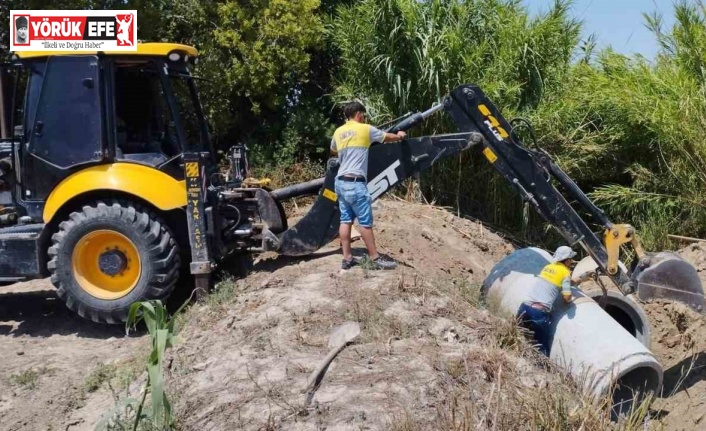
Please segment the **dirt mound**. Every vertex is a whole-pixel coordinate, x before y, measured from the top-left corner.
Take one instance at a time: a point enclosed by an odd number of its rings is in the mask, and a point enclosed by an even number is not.
[[[664,368],[664,385],[661,399],[656,400],[653,405],[656,415],[666,430],[690,430],[703,428],[706,424],[704,420],[706,416],[706,316],[696,313],[684,304],[665,301],[657,301],[642,305],[652,325],[652,350]],[[695,266],[705,287],[706,285],[706,243],[695,243],[679,251],[680,255]]]
[[[376,238],[381,251],[401,262],[395,271],[370,271],[363,265],[346,272],[340,271],[340,251],[337,239],[311,256],[294,258],[260,255],[249,277],[221,284],[205,305],[194,305],[186,315],[181,344],[168,351],[166,376],[180,429],[315,430],[527,429],[608,429],[610,424],[582,399],[568,379],[550,369],[529,347],[513,322],[497,317],[479,303],[479,285],[497,262],[515,249],[508,241],[480,225],[438,208],[386,199],[376,203]],[[114,391],[138,395],[147,339],[125,336],[122,328],[96,326],[68,313],[45,281],[6,287],[0,295],[0,360],[4,367],[0,380],[0,430],[55,429],[92,430],[99,416],[115,404]],[[666,370],[663,395],[652,404],[651,429],[701,429],[706,409],[706,324],[704,318],[678,303],[657,302],[643,305],[652,325],[653,350]],[[361,323],[362,335],[334,360],[309,406],[302,393],[310,374],[327,354],[329,334],[334,327],[349,320]],[[706,247],[698,244],[680,252],[706,276]],[[355,241],[355,253],[362,256],[364,245]]]
[[[656,400],[653,405],[655,416],[661,419],[661,423],[667,430],[689,430],[698,429],[706,425],[703,420],[706,415],[706,319],[683,304],[659,301],[643,305],[652,325],[652,350],[664,368],[664,385],[662,391],[662,398]]]
[[[243,429],[427,429],[441,420],[455,402],[452,375],[464,378],[480,411],[492,407],[479,401],[491,395],[487,383],[506,363],[509,382],[520,393],[538,387],[555,378],[522,359],[522,355],[486,344],[487,328],[502,324],[487,312],[468,306],[468,287],[480,283],[495,264],[514,249],[509,243],[481,226],[437,208],[385,200],[376,215],[376,233],[381,250],[403,263],[398,271],[378,273],[355,269],[345,274],[339,274],[340,255],[336,241],[305,260],[277,259],[258,263],[256,274],[238,283],[239,299],[214,317],[207,309],[192,333],[190,342],[175,352],[176,385],[182,393],[181,409],[190,413],[183,418],[187,429],[218,429],[223,423],[236,423]],[[665,368],[665,384],[662,396],[652,405],[650,428],[673,430],[700,428],[706,409],[706,330],[703,318],[679,303],[657,302],[643,305],[653,327],[653,350]],[[363,322],[363,340],[343,352],[325,378],[325,383],[316,395],[313,408],[304,408],[302,390],[310,373],[325,354],[327,338],[332,326],[345,320]],[[706,248],[690,247],[687,257],[701,270],[706,269]],[[526,423],[509,423],[497,420],[511,430],[526,427]],[[544,398],[542,408],[559,408]],[[474,413],[468,423],[482,423]],[[521,400],[543,398],[535,393]],[[517,418],[523,415],[510,409]]]
[[[225,284],[216,296],[211,305],[195,309],[184,333],[185,343],[173,350],[169,378],[183,429],[304,430],[361,430],[492,429],[605,429],[609,426],[559,373],[548,372],[543,361],[530,351],[520,331],[511,321],[498,318],[478,305],[479,286],[495,263],[514,250],[505,240],[480,225],[432,207],[385,200],[376,214],[376,234],[381,250],[402,262],[396,271],[369,271],[362,267],[340,272],[340,253],[337,240],[305,259],[263,258],[257,262],[254,274],[233,284]],[[331,365],[310,406],[306,404],[303,392],[310,374],[327,353],[327,341],[332,328],[349,319],[361,323],[362,337],[342,352]],[[354,244],[360,254],[364,245]]]
[[[477,299],[478,286],[495,262],[513,250],[504,240],[473,222],[455,217],[445,211],[426,206],[384,201],[376,215],[376,236],[381,252],[396,258],[402,266],[396,271],[369,271],[360,266],[342,274],[337,240],[307,259],[266,258],[256,262],[254,274],[236,283],[237,299],[224,307],[206,308],[182,335],[188,342],[174,351],[175,387],[180,399],[178,410],[189,413],[183,417],[185,429],[219,429],[228,423],[239,429],[351,429],[385,429],[411,415],[418,424],[429,425],[438,419],[435,408],[448,398],[437,375],[451,366],[459,376],[465,373],[459,362],[470,352],[483,357],[488,353],[479,341],[492,325],[489,314],[473,309],[467,300]],[[331,329],[345,320],[359,321],[363,330],[359,341],[338,356],[307,410],[302,391],[311,372],[327,353],[326,346]],[[526,365],[508,355],[499,359],[508,363],[505,373]],[[356,254],[362,253],[363,243],[355,242]]]
[[[685,259],[692,263],[700,274],[701,277],[706,277],[704,273],[706,269],[706,243],[702,242],[696,242],[678,251],[678,254]]]

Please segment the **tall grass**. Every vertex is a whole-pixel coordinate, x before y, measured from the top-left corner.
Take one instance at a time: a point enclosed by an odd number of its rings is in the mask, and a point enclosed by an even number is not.
[[[579,42],[580,24],[569,16],[570,1],[558,1],[544,14],[531,19],[520,1],[486,0],[477,1],[437,0],[422,2],[411,0],[364,0],[352,6],[339,8],[337,18],[331,25],[331,36],[341,51],[342,64],[336,91],[337,100],[362,99],[368,107],[374,123],[381,123],[411,110],[424,109],[441,100],[451,90],[461,83],[478,83],[507,116],[536,108],[548,90],[558,85],[569,72],[573,49]],[[538,240],[544,236],[542,229],[532,232],[520,198],[514,193],[483,159],[476,154],[464,154],[457,158],[445,160],[422,174],[421,183],[428,200],[456,206],[463,212],[475,215],[492,224],[503,226]],[[412,133],[418,135],[448,132],[456,129],[448,117],[438,114]]]
[[[531,20],[518,0],[495,0],[470,1],[452,0],[432,0],[425,2],[410,0],[364,0],[351,6],[339,8],[337,17],[331,25],[331,36],[341,52],[341,74],[335,91],[339,100],[359,97],[366,102],[375,121],[381,122],[411,110],[429,107],[462,82],[477,82],[484,86],[485,91],[503,107],[514,110],[537,105],[547,86],[560,79],[566,72],[573,47],[578,43],[580,25],[567,14],[568,1],[558,1],[548,13]],[[425,134],[445,125],[437,121],[429,121],[425,128]]]
[[[664,29],[658,16],[648,15],[645,22],[653,32],[662,50],[653,63],[639,57],[629,58],[607,51],[602,53],[592,62],[575,65],[568,79],[554,91],[533,115],[543,144],[560,158],[562,166],[592,192],[591,196],[616,219],[620,218],[637,225],[647,243],[652,247],[667,248],[673,246],[667,237],[667,233],[706,236],[706,148],[702,139],[706,118],[706,70],[703,66],[706,50],[706,8],[700,2],[681,2],[675,5],[676,23],[672,29]]]
[[[366,0],[338,9],[337,18],[329,23],[330,36],[342,54],[336,90],[336,100],[361,99],[370,107],[374,123],[380,123],[410,110],[427,108],[460,83],[478,83],[507,119],[519,115],[529,118],[534,124],[538,141],[615,222],[628,222],[636,225],[648,248],[673,248],[667,233],[706,237],[706,149],[702,137],[706,124],[706,9],[702,0],[674,4],[676,22],[672,28],[665,28],[659,14],[645,14],[645,22],[661,49],[655,61],[616,54],[609,49],[595,53],[593,38],[580,41],[581,24],[572,17],[572,2],[559,0],[544,14],[531,18],[519,0],[431,0],[423,3],[413,0]],[[465,154],[439,164],[422,175],[422,188],[428,199],[452,206],[495,224],[508,228],[526,239],[542,242],[547,228],[531,209],[529,215],[520,199],[478,154]],[[456,130],[446,117],[437,116],[414,133],[429,134]]]

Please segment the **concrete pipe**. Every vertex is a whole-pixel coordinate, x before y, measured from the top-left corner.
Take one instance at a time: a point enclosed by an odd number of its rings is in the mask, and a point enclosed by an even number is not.
[[[577,289],[573,289],[574,301],[570,304],[565,304],[559,295],[552,311],[552,326],[550,330],[550,360],[568,373],[583,386],[584,392],[597,402],[612,394],[612,412],[614,416],[629,413],[648,393],[656,393],[662,387],[663,369],[652,353],[632,334],[588,296]],[[499,311],[515,315],[520,306],[527,298],[527,293],[536,276],[551,259],[551,255],[545,251],[537,248],[527,248],[516,251],[499,262],[492,270],[483,284],[483,293],[488,301],[497,304]],[[637,313],[629,319],[636,319],[642,327],[648,327],[648,322],[644,315]],[[615,304],[620,302],[615,295],[610,295]]]
[[[648,319],[643,310],[638,303],[634,295],[627,296],[618,291],[609,290],[605,296],[600,288],[597,286],[588,290],[584,290],[583,293],[597,302],[604,310],[608,314],[644,345],[649,349],[651,346],[651,329]],[[577,263],[572,272],[572,277],[577,276],[587,271],[595,271],[598,267],[597,263],[589,255]],[[607,288],[615,288],[607,278],[604,282]],[[618,265],[623,271],[627,272],[625,265],[619,261]]]

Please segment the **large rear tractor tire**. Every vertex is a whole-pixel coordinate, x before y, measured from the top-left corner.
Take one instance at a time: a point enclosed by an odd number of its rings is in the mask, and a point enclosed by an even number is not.
[[[67,220],[60,223],[58,232],[52,236],[53,245],[48,249],[49,259],[48,268],[51,274],[51,280],[58,291],[58,295],[66,304],[68,308],[83,317],[99,323],[118,324],[125,322],[130,306],[135,302],[149,300],[165,300],[172,292],[179,277],[181,264],[178,244],[168,226],[149,210],[138,207],[129,202],[111,201],[83,206],[82,210],[71,213]]]

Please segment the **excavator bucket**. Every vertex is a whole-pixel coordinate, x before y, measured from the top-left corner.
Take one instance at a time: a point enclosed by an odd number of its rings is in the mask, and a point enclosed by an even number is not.
[[[649,253],[639,261],[632,275],[632,279],[636,282],[638,299],[648,302],[655,299],[664,299],[678,301],[684,303],[699,313],[703,312],[704,300],[704,295],[702,283],[694,266],[673,252],[665,251],[656,253]]]

